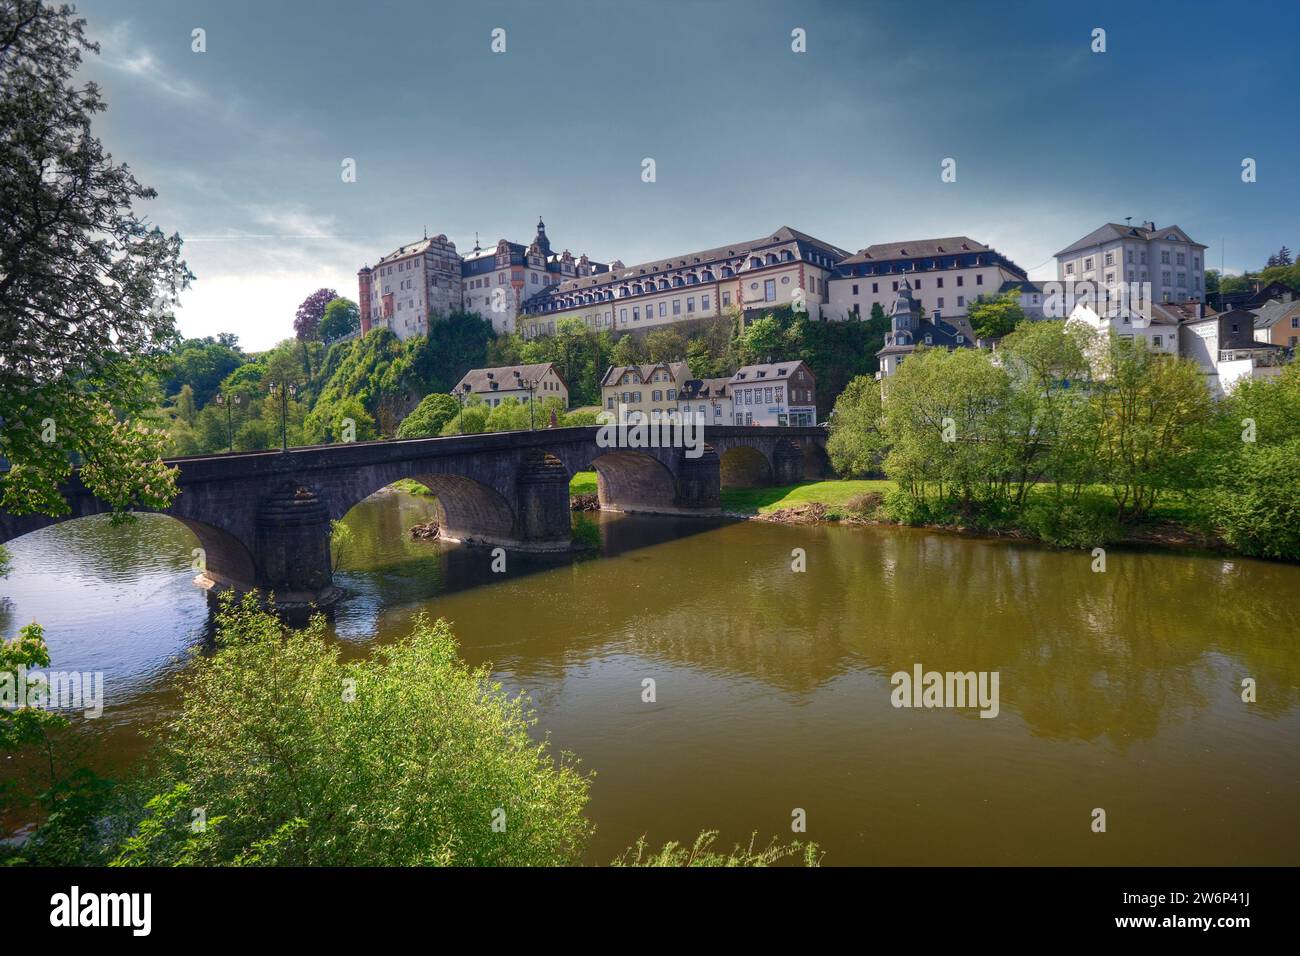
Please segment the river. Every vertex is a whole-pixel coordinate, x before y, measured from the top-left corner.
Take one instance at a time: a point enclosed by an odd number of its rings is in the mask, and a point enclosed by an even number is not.
[[[587,860],[605,863],[644,833],[654,844],[718,828],[726,842],[791,838],[791,819],[800,810],[829,864],[1300,864],[1300,567],[1245,559],[1113,549],[1097,574],[1090,554],[896,528],[785,525],[690,518],[600,515],[601,553],[584,559],[510,555],[505,573],[493,573],[488,551],[408,538],[408,527],[433,515],[430,499],[390,491],[362,502],[346,517],[355,541],[337,581],[349,591],[331,627],[350,655],[402,636],[421,610],[451,620],[467,663],[491,662],[499,681],[532,697],[541,732],[595,773],[589,813],[598,827]],[[0,583],[0,627],[6,636],[34,618],[43,624],[56,670],[104,671],[108,703],[102,718],[77,723],[99,770],[123,774],[147,752],[144,731],[176,707],[173,678],[209,626],[205,596],[191,584],[192,534],[168,517],[146,516],[119,528],[98,517],[60,524],[10,542],[12,573]],[[991,720],[971,708],[897,708],[891,702],[891,674],[923,670],[998,672],[999,710]],[[1092,832],[1095,808],[1106,810],[1106,833]],[[1256,681],[1256,702],[1241,700],[1245,678]],[[654,680],[654,702],[642,700],[645,679]]]

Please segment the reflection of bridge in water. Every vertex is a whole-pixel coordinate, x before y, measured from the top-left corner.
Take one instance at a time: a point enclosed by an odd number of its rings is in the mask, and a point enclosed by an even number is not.
[[[330,520],[342,518],[353,505],[399,479],[416,479],[436,494],[441,534],[450,539],[531,551],[564,550],[570,546],[569,480],[576,471],[596,470],[602,510],[701,516],[719,513],[721,485],[786,484],[825,473],[825,432],[818,428],[704,427],[703,454],[690,458],[684,448],[607,448],[597,444],[597,426],[397,441],[381,441],[173,459],[180,493],[165,511],[195,532],[205,553],[204,584],[275,592],[279,603],[327,602],[336,596],[330,561]],[[0,513],[0,543],[48,525],[109,510],[107,505],[89,493],[75,475],[63,491],[71,511],[59,517]]]

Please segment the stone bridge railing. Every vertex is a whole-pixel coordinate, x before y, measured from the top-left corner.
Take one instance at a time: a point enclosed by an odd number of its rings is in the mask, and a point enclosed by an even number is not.
[[[602,510],[711,515],[720,511],[720,487],[788,483],[825,474],[824,429],[706,426],[697,458],[681,447],[610,447],[596,426],[423,439],[367,442],[173,459],[180,493],[165,512],[186,524],[198,536],[207,568],[198,580],[205,585],[274,591],[279,604],[327,603],[339,593],[333,588],[329,547],[329,521],[342,518],[353,505],[396,480],[407,478],[426,484],[437,497],[441,535],[454,540],[529,550],[557,550],[570,547],[569,478],[578,471],[596,470]],[[60,517],[0,514],[0,543],[49,524],[108,510],[74,478],[64,490],[71,511]]]

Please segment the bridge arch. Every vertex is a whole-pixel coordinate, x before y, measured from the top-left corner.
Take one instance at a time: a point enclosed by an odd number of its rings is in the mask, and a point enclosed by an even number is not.
[[[641,451],[630,449],[611,449],[595,457],[590,466],[597,472],[599,501],[602,509],[621,511],[670,511],[675,507],[677,496],[676,479],[668,467],[656,457]]]
[[[510,541],[515,527],[515,513],[509,501],[496,489],[475,479],[460,475],[443,473],[423,473],[410,476],[425,486],[435,495],[435,514],[440,536],[449,540],[495,544]]]
[[[765,486],[773,483],[773,469],[767,456],[757,448],[748,445],[736,444],[724,451],[720,458],[720,478],[722,487],[749,488]]]

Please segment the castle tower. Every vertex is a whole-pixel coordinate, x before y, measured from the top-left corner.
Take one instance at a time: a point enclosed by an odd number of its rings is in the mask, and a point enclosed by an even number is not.
[[[372,271],[370,267],[364,266],[358,273],[360,324],[362,336],[371,329],[371,309]]]

